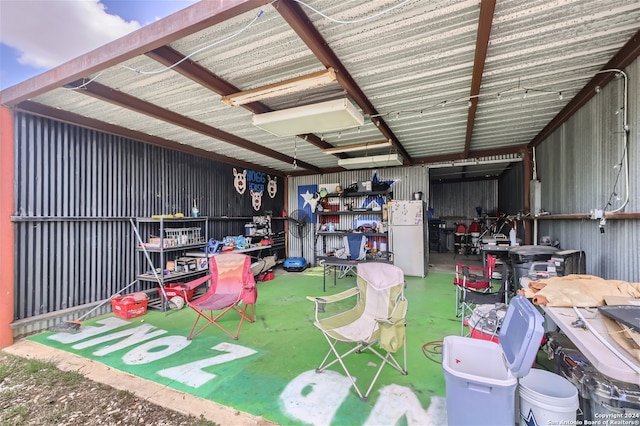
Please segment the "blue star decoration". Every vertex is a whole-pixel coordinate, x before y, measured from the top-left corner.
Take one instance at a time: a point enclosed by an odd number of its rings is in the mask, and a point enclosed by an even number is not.
[[[525,417],[521,416],[524,421],[524,424],[527,426],[537,426],[537,422],[536,421],[535,416],[532,410],[530,409],[528,414],[526,419]]]

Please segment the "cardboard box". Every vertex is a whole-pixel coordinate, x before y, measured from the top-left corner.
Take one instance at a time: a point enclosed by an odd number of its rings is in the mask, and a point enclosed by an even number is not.
[[[196,262],[196,270],[208,270],[209,266],[207,257],[203,257],[205,258],[194,258]]]
[[[124,319],[130,319],[145,315],[147,311],[148,301],[148,297],[143,293],[134,293],[134,294],[123,296],[116,296],[111,299],[112,307],[114,314]]]
[[[197,271],[199,258],[182,257],[177,259],[176,258],[175,269],[176,272],[190,272]]]

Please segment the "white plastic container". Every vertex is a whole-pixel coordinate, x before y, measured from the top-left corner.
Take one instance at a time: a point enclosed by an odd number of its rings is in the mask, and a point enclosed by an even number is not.
[[[458,336],[446,336],[443,342],[443,359],[442,364],[445,377],[448,425],[506,425],[513,426],[516,421],[515,409],[518,378],[528,374],[535,359],[544,333],[543,318],[530,302],[523,296],[518,295],[511,300],[499,333],[499,344],[490,341]]]
[[[549,425],[576,424],[576,415],[579,405],[578,390],[571,382],[557,374],[543,370],[532,369],[528,375],[519,380],[519,399],[520,425],[527,425],[533,424],[540,425]]]

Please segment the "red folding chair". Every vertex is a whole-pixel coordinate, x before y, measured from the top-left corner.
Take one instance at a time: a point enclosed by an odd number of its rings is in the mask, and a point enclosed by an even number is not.
[[[506,302],[506,296],[504,282],[496,293],[493,288],[494,280],[492,279],[496,263],[496,257],[492,255],[487,255],[486,262],[486,268],[470,266],[458,263],[456,266],[456,272],[454,278],[454,283],[456,287],[456,317],[461,317],[461,335],[464,335],[464,326],[469,315],[471,315],[476,304],[489,304],[493,303]]]
[[[471,266],[460,263],[456,263],[454,282],[456,293],[456,317],[464,316],[465,305],[464,301],[466,296],[465,292],[468,291],[487,293],[491,292],[493,284],[491,279],[496,265],[496,257],[491,255],[487,255],[486,262],[486,268]]]
[[[251,268],[251,258],[245,254],[229,253],[223,253],[210,257],[209,262],[209,274],[196,280],[184,283],[186,287],[185,291],[192,290],[209,281],[207,292],[194,300],[189,300],[185,297],[186,304],[198,314],[187,339],[192,339],[211,325],[215,325],[231,337],[237,340],[244,320],[255,322],[255,305],[257,298],[257,290],[255,280]],[[234,334],[219,322],[225,314],[232,311],[240,314],[240,320]],[[196,330],[199,320],[205,321],[200,328]],[[213,311],[220,311],[215,316]]]

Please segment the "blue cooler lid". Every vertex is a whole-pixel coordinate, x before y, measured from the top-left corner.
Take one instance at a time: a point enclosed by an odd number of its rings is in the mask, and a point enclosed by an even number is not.
[[[507,368],[512,372],[513,376],[518,378],[526,376],[529,372],[539,350],[544,332],[543,317],[526,297],[517,294],[510,302],[499,332],[499,343],[503,351]]]

